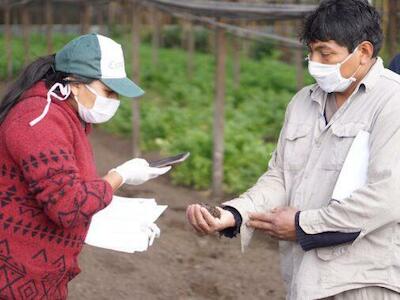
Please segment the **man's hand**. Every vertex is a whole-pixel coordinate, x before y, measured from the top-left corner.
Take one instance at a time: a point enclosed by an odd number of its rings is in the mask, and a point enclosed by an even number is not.
[[[296,241],[295,215],[298,210],[294,208],[290,207],[274,208],[270,213],[249,213],[249,220],[246,225],[263,231],[275,238],[282,240]]]
[[[232,227],[236,224],[232,213],[224,209],[217,207],[217,208],[221,213],[221,217],[217,218],[213,217],[208,211],[207,209],[198,204],[189,205],[186,212],[187,221],[190,223],[197,233],[204,235],[207,234],[213,234],[226,228]]]

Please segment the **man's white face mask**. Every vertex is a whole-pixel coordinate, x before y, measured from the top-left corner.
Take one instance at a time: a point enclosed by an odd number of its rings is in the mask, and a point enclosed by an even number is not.
[[[324,64],[312,61],[308,58],[308,69],[310,74],[316,81],[321,88],[323,90],[328,93],[337,92],[343,92],[348,89],[351,84],[357,80],[353,77],[357,72],[361,66],[361,64],[354,73],[348,78],[343,77],[340,70],[342,65],[351,58],[353,54],[358,50],[358,45],[350,55],[340,63],[334,64]]]
[[[107,98],[98,94],[91,86],[85,85],[87,89],[91,92],[96,95],[94,106],[92,108],[88,108],[81,104],[78,100],[77,96],[73,95],[75,99],[78,104],[78,111],[81,119],[88,123],[103,123],[109,121],[115,114],[120,104],[120,101],[115,99]]]

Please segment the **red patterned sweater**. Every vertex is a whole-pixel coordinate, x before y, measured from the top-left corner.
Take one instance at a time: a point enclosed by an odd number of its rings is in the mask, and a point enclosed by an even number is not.
[[[22,96],[23,100],[12,109],[0,127],[0,299],[65,299],[67,295],[67,283],[80,272],[77,262],[77,257],[82,248],[92,215],[109,204],[112,198],[112,187],[97,175],[91,147],[87,137],[88,129],[85,129],[76,112],[66,101],[53,100],[47,116],[35,126],[30,127],[29,123],[41,114],[46,104],[47,91],[44,82],[39,82]]]

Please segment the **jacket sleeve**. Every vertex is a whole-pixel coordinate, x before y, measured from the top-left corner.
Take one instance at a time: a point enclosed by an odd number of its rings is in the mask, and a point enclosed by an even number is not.
[[[29,122],[35,114],[27,114],[14,122],[7,129],[5,137],[6,146],[8,151],[19,168],[20,172],[29,192],[38,203],[49,218],[55,223],[62,227],[69,228],[82,224],[89,225],[92,215],[105,207],[111,202],[113,193],[111,185],[101,178],[82,179],[80,171],[80,167],[75,156],[73,144],[81,141],[74,141],[68,120],[61,112],[52,107],[45,118],[33,127],[29,127]]]
[[[287,205],[287,199],[284,180],[283,169],[283,158],[284,134],[287,121],[289,118],[290,104],[286,112],[285,122],[280,134],[277,145],[277,147],[273,153],[268,165],[268,170],[260,177],[255,185],[239,197],[230,201],[223,203],[224,206],[229,206],[235,208],[240,213],[242,220],[240,231],[242,251],[248,246],[255,230],[245,225],[249,219],[248,212],[264,212],[272,209],[273,208]]]
[[[361,232],[355,242],[371,232],[386,225],[400,220],[400,150],[400,105],[398,100],[398,96],[393,96],[392,103],[388,102],[382,110],[376,117],[371,129],[369,145],[370,147],[370,154],[368,170],[368,180],[365,186],[356,190],[348,197],[340,201],[332,201],[327,207],[311,210],[301,212],[299,222],[302,229],[308,234],[313,234],[332,231],[349,232]]]
[[[317,248],[325,247],[334,246],[346,243],[352,242],[359,236],[360,232],[349,233],[337,232],[326,232],[315,234],[308,234],[303,231],[299,224],[299,217],[301,212],[300,211],[296,213],[295,219],[296,235],[296,239],[304,251],[308,251]]]

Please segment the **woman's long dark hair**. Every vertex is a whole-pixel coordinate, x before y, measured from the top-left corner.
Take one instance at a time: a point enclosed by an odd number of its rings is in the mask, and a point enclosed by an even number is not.
[[[55,71],[55,54],[47,56],[40,57],[26,67],[15,81],[11,84],[0,103],[0,126],[9,112],[21,99],[22,94],[29,89],[36,83],[41,80],[44,80],[48,89],[54,84],[58,82],[64,85],[70,82],[74,82],[87,84],[91,83],[94,79],[66,73]],[[73,80],[66,80],[67,76],[73,78]]]

